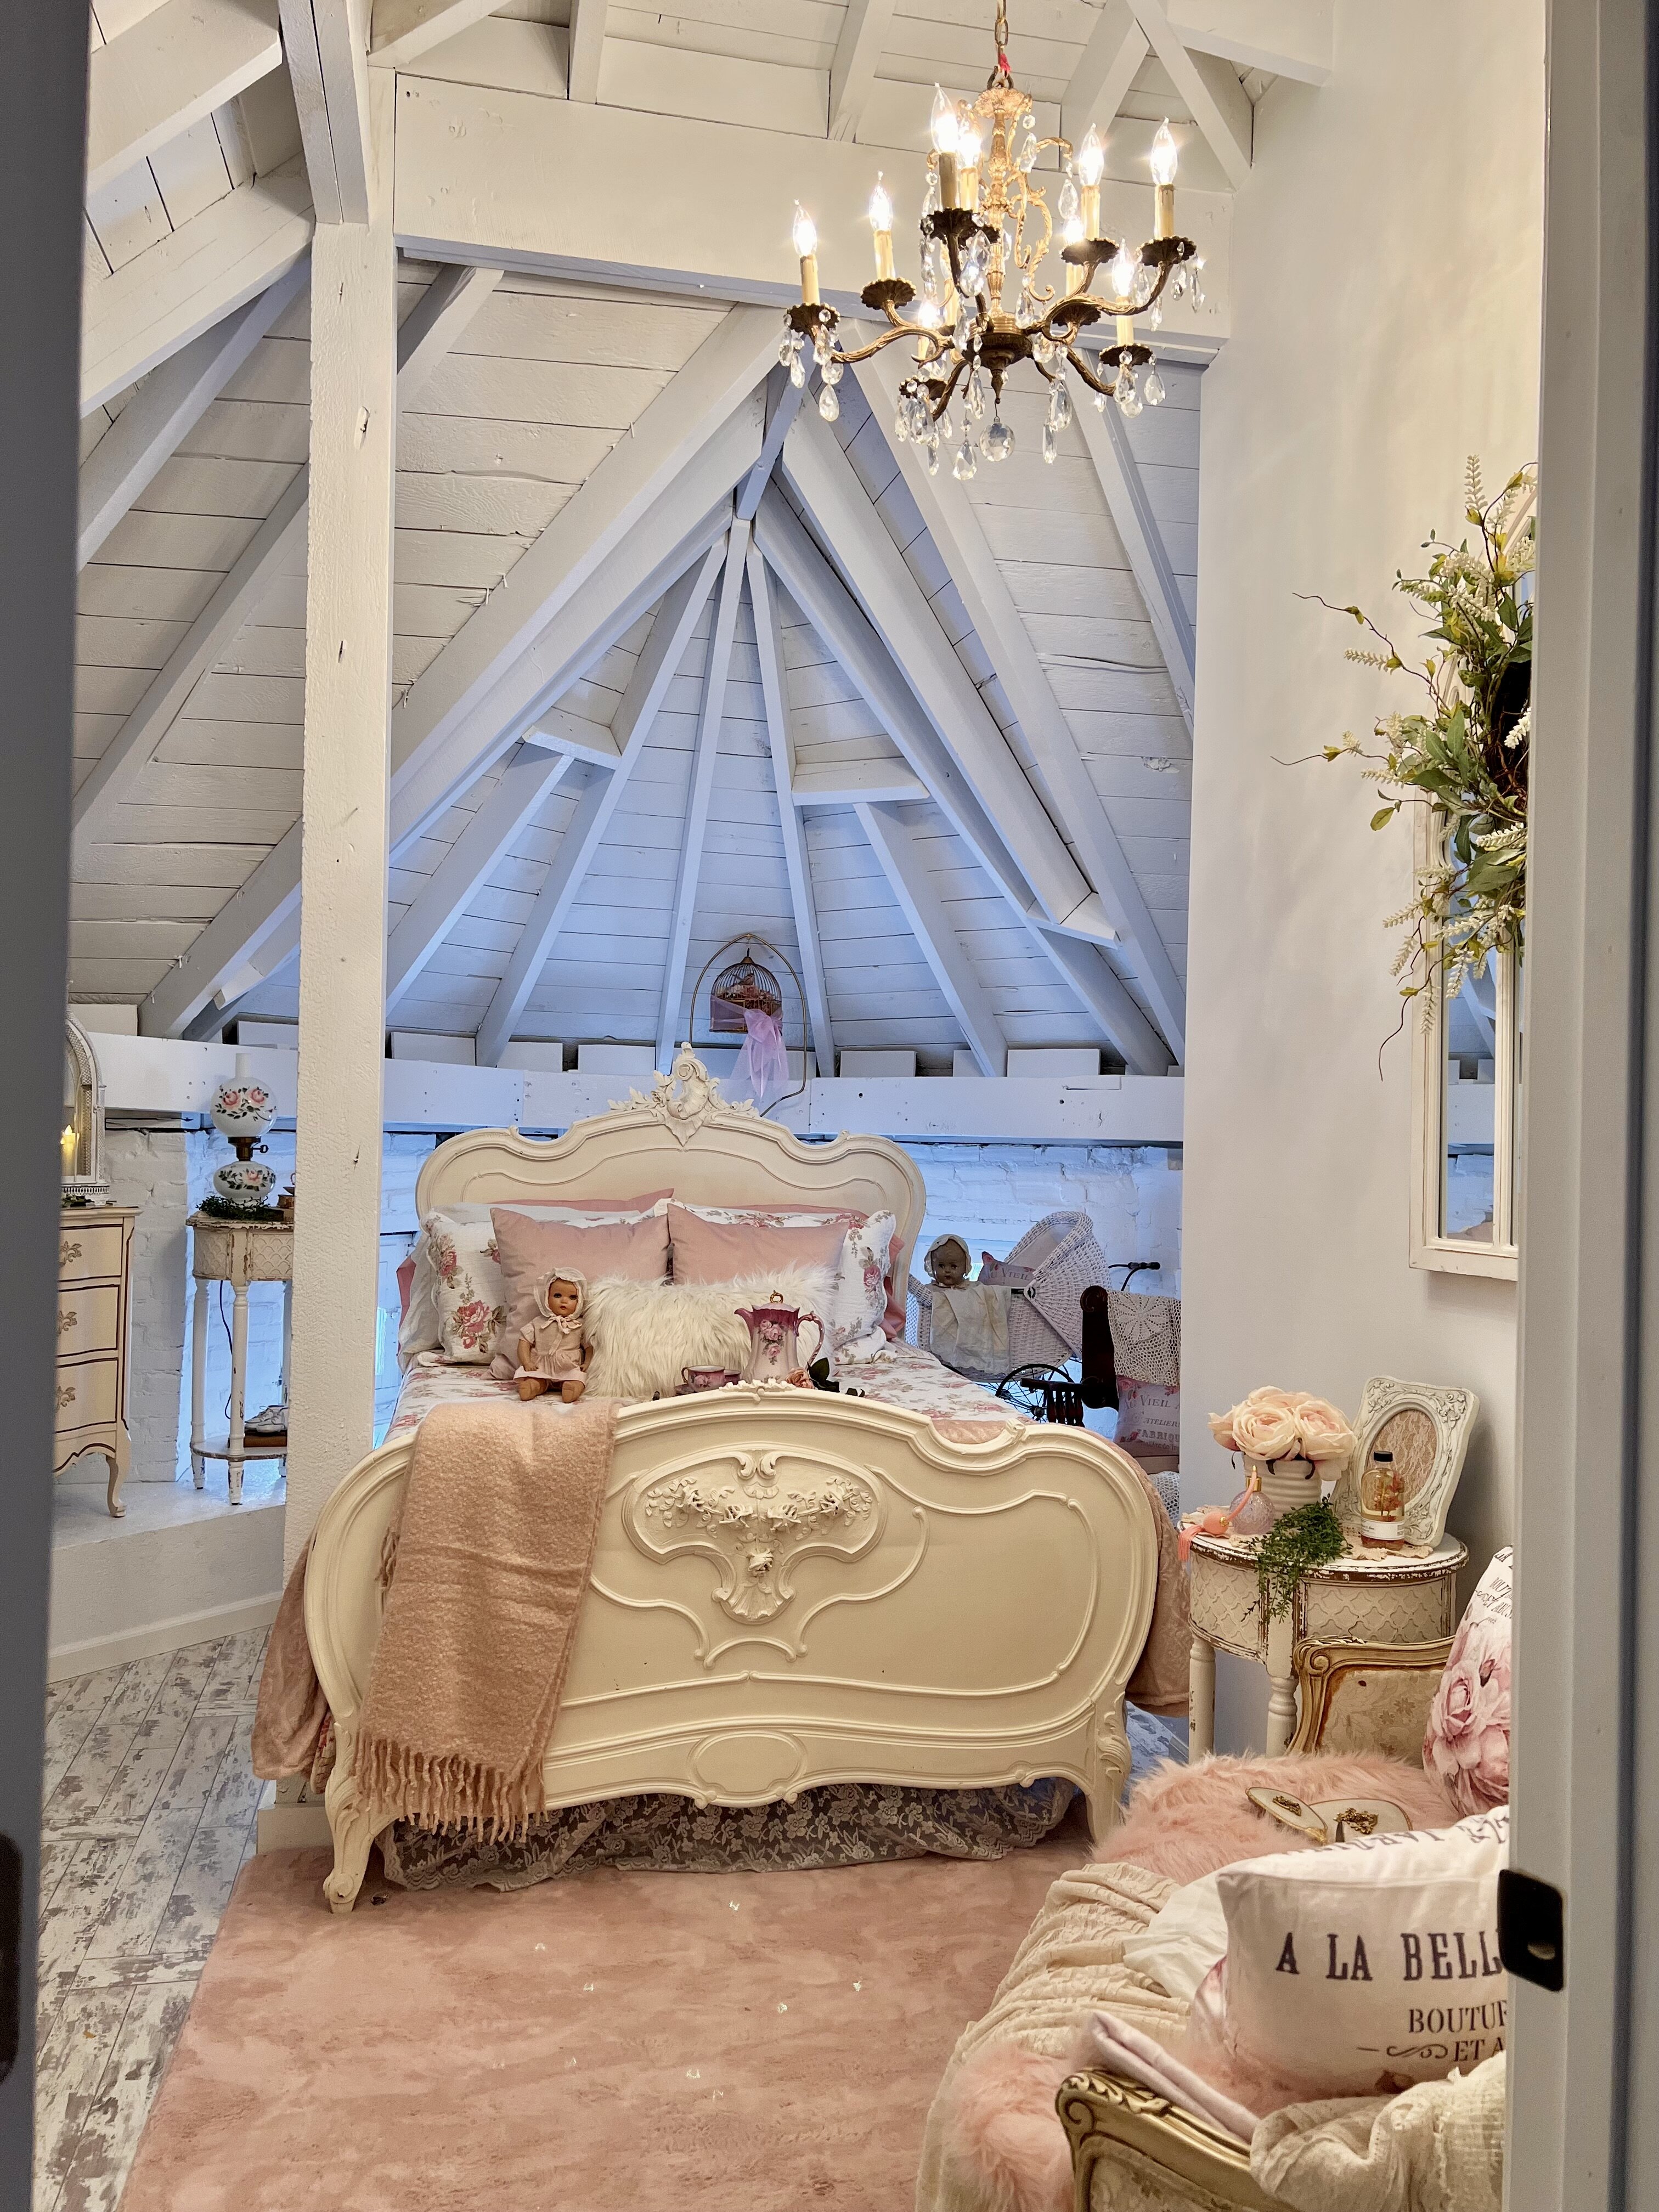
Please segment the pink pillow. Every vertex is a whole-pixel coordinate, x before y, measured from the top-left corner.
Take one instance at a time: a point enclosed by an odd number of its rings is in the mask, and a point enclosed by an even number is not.
[[[819,1223],[783,1227],[756,1221],[722,1222],[705,1218],[690,1208],[672,1203],[667,1212],[675,1280],[683,1283],[721,1283],[772,1272],[836,1267],[847,1232],[846,1219],[828,1218]]]
[[[490,1209],[511,1330],[521,1333],[534,1313],[535,1295],[556,1265],[577,1268],[590,1283],[605,1275],[650,1283],[664,1280],[668,1271],[668,1232],[666,1214],[648,1214],[635,1222],[581,1224],[538,1220],[504,1206]]]
[[[1482,1575],[1460,1625],[1429,1714],[1422,1753],[1425,1773],[1440,1783],[1462,1814],[1468,1816],[1507,1804],[1509,1794],[1512,1549],[1496,1552]]]

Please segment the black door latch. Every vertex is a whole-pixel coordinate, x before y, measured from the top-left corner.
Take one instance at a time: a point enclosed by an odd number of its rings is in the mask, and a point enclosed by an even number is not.
[[[1499,1950],[1504,1966],[1511,1973],[1548,1990],[1559,1992],[1565,1985],[1564,1902],[1560,1890],[1538,1879],[1510,1869],[1498,1873],[1498,1908]]]

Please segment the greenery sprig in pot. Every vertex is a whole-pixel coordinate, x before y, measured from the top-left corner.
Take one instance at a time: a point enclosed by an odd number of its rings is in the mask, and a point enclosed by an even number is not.
[[[1439,816],[1444,837],[1427,866],[1418,869],[1413,901],[1384,923],[1404,933],[1393,968],[1405,1000],[1422,995],[1429,1012],[1442,976],[1448,1001],[1469,974],[1482,975],[1493,954],[1519,951],[1524,924],[1533,616],[1530,586],[1536,555],[1536,469],[1518,470],[1494,498],[1486,496],[1478,459],[1470,458],[1465,483],[1465,520],[1475,533],[1454,547],[1430,533],[1426,575],[1409,579],[1397,573],[1394,587],[1430,625],[1422,640],[1431,650],[1401,647],[1357,605],[1339,609],[1370,634],[1376,646],[1347,649],[1348,660],[1419,684],[1425,695],[1414,712],[1387,714],[1373,726],[1382,750],[1367,750],[1352,732],[1322,750],[1325,761],[1358,757],[1382,802],[1370,817],[1373,830],[1387,829],[1407,804],[1430,805]]]
[[[1347,1538],[1329,1502],[1321,1499],[1286,1511],[1260,1539],[1256,1557],[1260,1608],[1264,1624],[1290,1613],[1298,1587],[1307,1573],[1342,1556],[1347,1549]]]

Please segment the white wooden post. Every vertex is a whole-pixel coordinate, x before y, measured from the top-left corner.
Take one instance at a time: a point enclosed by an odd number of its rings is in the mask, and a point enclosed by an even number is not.
[[[391,79],[376,71],[371,84],[377,170],[368,223],[319,223],[313,247],[306,711],[303,754],[300,1039],[286,1565],[292,1566],[334,1486],[373,1443],[383,1107],[385,939],[389,768],[388,732],[397,318],[391,199]]]

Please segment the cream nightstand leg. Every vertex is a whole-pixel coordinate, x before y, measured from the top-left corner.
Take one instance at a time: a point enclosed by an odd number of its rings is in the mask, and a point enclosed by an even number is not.
[[[228,1471],[230,1503],[239,1504],[242,1498],[247,1316],[247,1286],[245,1280],[234,1284],[232,1330],[232,1375],[229,1432],[228,1445]]]
[[[199,1492],[204,1486],[204,1401],[209,1315],[209,1291],[207,1283],[198,1277],[193,1283],[193,1312],[191,1445],[192,1478],[195,1488]]]
[[[1210,1754],[1213,1747],[1215,1662],[1213,1645],[1195,1632],[1191,1642],[1189,1665],[1189,1759],[1194,1761]]]
[[[1285,1753],[1295,1731],[1297,1714],[1292,1656],[1294,1645],[1293,1622],[1289,1613],[1268,1623],[1266,1662],[1270,1685],[1267,1733],[1267,1755],[1276,1756]]]

